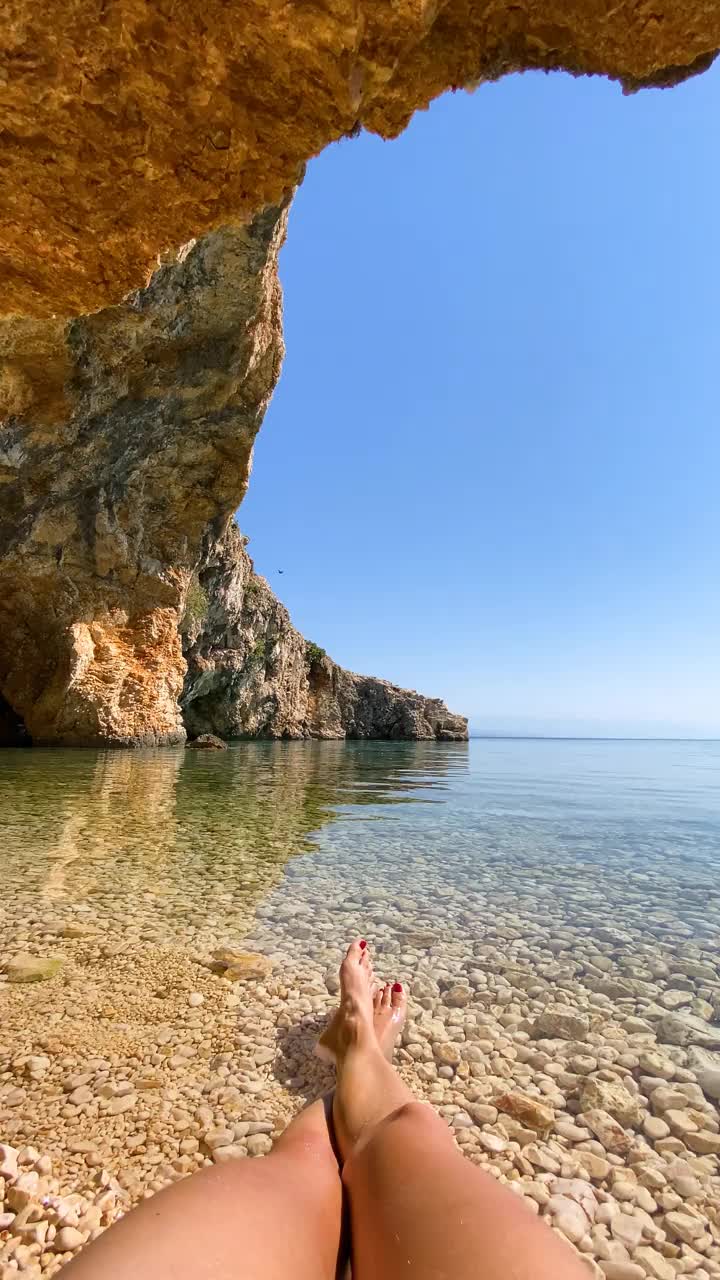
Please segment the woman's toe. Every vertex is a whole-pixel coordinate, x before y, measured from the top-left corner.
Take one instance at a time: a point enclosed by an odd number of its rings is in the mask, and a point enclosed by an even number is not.
[[[392,986],[391,995],[391,1002],[393,1010],[398,1010],[404,1008],[406,1001],[406,995],[401,984],[399,982],[395,982]]]
[[[382,990],[382,1008],[389,1008],[391,1004],[391,985],[386,983]]]

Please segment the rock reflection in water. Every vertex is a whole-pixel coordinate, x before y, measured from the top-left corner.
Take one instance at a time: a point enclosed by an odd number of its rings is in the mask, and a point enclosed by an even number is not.
[[[314,848],[312,833],[330,821],[339,807],[384,805],[414,800],[442,785],[443,775],[467,762],[467,744],[417,743],[387,745],[328,743],[241,743],[219,756],[169,749],[150,752],[3,752],[0,783],[5,884],[16,906],[36,904],[39,920],[54,917],[62,904],[116,930],[124,925],[128,935],[176,942],[191,934],[197,946],[206,923],[213,929],[242,929],[258,899],[277,882],[289,857]]]

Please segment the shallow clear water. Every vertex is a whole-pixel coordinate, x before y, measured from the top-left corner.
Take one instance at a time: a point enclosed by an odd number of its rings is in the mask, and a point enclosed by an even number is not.
[[[307,941],[311,913],[317,909],[327,942],[330,919],[337,917],[338,929],[372,927],[372,899],[382,904],[388,933],[439,917],[459,928],[471,898],[475,930],[483,910],[498,909],[496,897],[482,898],[483,882],[500,891],[503,911],[515,896],[520,919],[541,913],[566,925],[602,917],[621,903],[626,921],[640,935],[661,928],[657,915],[677,920],[685,937],[704,937],[718,925],[702,907],[717,904],[720,887],[720,742],[477,740],[467,744],[401,743],[241,743],[222,754],[176,750],[116,753],[84,751],[0,751],[0,832],[5,918],[52,920],[69,905],[134,936],[203,944],[205,935],[234,937],[251,927],[256,944],[286,950]]]

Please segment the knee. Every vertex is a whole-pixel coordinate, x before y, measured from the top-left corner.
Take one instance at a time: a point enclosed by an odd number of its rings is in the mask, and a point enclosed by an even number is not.
[[[296,1134],[286,1131],[275,1143],[272,1151],[264,1163],[276,1168],[280,1162],[305,1177],[311,1177],[315,1180],[324,1179],[332,1183],[338,1182],[339,1163],[327,1136],[310,1133]]]
[[[434,1132],[439,1126],[445,1131],[447,1127],[432,1107],[425,1103],[417,1101],[411,1101],[404,1104],[385,1118],[375,1129],[381,1130],[384,1126],[387,1131],[401,1132],[409,1134],[421,1134],[429,1130]]]
[[[363,1132],[350,1157],[346,1160],[343,1170],[343,1181],[347,1184],[355,1168],[360,1165],[366,1166],[374,1164],[377,1159],[385,1161],[388,1156],[401,1148],[405,1151],[414,1149],[420,1155],[439,1141],[444,1143],[452,1141],[448,1127],[432,1108],[425,1103],[410,1101],[391,1112],[379,1122],[370,1126]]]

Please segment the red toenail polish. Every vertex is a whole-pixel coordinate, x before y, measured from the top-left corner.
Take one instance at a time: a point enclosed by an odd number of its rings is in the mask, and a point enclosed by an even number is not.
[[[395,982],[392,989],[394,993],[401,993],[403,989],[401,984],[399,982]]]
[[[361,949],[365,949],[367,946],[367,941],[363,939],[359,941],[359,944]]]

